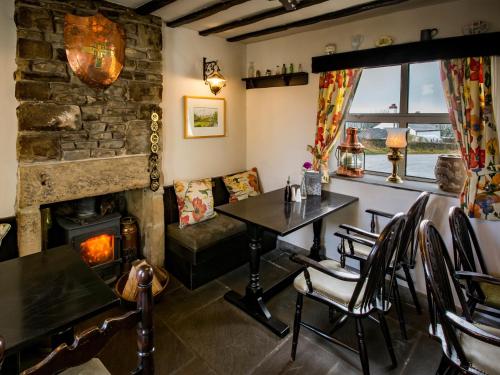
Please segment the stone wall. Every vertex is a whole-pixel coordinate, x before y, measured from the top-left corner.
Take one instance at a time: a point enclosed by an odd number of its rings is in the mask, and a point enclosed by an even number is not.
[[[17,46],[16,97],[20,103],[18,110],[18,160],[23,163],[110,157],[147,153],[150,134],[148,120],[153,109],[161,113],[159,106],[162,94],[161,55],[162,44],[161,19],[153,16],[139,16],[129,9],[105,2],[88,0],[17,0],[15,17],[18,39]],[[126,58],[124,68],[118,80],[105,90],[92,88],[81,82],[69,67],[64,46],[64,16],[68,13],[83,16],[93,15],[98,11],[106,17],[120,24],[126,32]]]
[[[142,252],[154,265],[163,265],[164,255],[163,188],[153,193],[149,188],[149,159],[150,115],[153,110],[161,115],[162,77],[162,42],[161,19],[153,16],[139,16],[129,9],[109,3],[95,0],[16,0],[17,44],[16,97],[20,103],[17,110],[18,122],[18,134],[17,147],[19,164],[18,171],[16,210],[19,250],[21,257],[41,250],[41,226],[40,205],[123,191],[127,191],[127,200],[133,214],[138,217],[143,237]],[[106,89],[94,89],[81,82],[69,67],[64,47],[64,16],[68,13],[84,16],[93,15],[97,12],[120,24],[126,32],[125,66],[118,80]]]

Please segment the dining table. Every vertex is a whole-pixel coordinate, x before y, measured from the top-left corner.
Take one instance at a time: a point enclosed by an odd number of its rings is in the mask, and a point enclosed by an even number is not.
[[[296,202],[285,202],[285,196],[284,189],[278,189],[239,201],[215,207],[217,212],[228,216],[246,223],[249,242],[249,264],[250,268],[249,281],[244,296],[232,290],[225,294],[225,299],[261,323],[279,337],[285,337],[290,331],[289,326],[272,315],[265,303],[291,283],[293,279],[301,270],[291,273],[265,291],[261,288],[259,271],[262,241],[262,231],[268,231],[281,236],[286,236],[312,223],[313,235],[313,243],[308,256],[313,259],[318,261],[322,259],[322,253],[321,233],[323,222],[323,218],[340,210],[358,201],[357,197],[337,193],[323,190],[320,195],[308,195],[306,199]]]
[[[60,333],[70,331],[72,338],[72,328],[81,321],[119,304],[120,300],[103,280],[83,261],[78,253],[69,246],[63,246],[6,261],[0,263],[0,334],[5,340],[5,361],[0,370],[0,374],[14,374],[20,371],[20,352],[42,339],[56,336]]]

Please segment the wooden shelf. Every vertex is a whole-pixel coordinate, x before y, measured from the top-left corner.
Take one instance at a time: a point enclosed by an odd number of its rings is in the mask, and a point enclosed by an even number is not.
[[[246,84],[246,89],[266,88],[273,87],[295,86],[308,84],[308,72],[297,72],[299,73],[282,74],[278,75],[266,76],[247,78],[241,78]]]
[[[336,54],[312,57],[312,72],[315,73],[351,68],[366,68],[428,61],[455,58],[477,56],[487,56],[500,55],[500,32],[488,33],[430,40],[388,46]]]

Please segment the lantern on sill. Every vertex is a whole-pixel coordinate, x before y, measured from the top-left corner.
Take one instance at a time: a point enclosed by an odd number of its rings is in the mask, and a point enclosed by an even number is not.
[[[364,177],[364,165],[365,157],[364,146],[358,141],[357,128],[347,128],[346,131],[347,135],[346,140],[339,145],[336,150],[337,164],[337,174],[339,175],[351,177]]]

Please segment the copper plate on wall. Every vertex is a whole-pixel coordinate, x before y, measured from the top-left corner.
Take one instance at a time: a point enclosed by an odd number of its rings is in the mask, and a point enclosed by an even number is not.
[[[105,87],[111,85],[119,76],[124,65],[125,53],[125,32],[121,26],[98,13],[94,16],[82,17],[69,14],[65,16],[64,34],[66,53],[70,67],[81,80],[87,84],[94,87]]]

